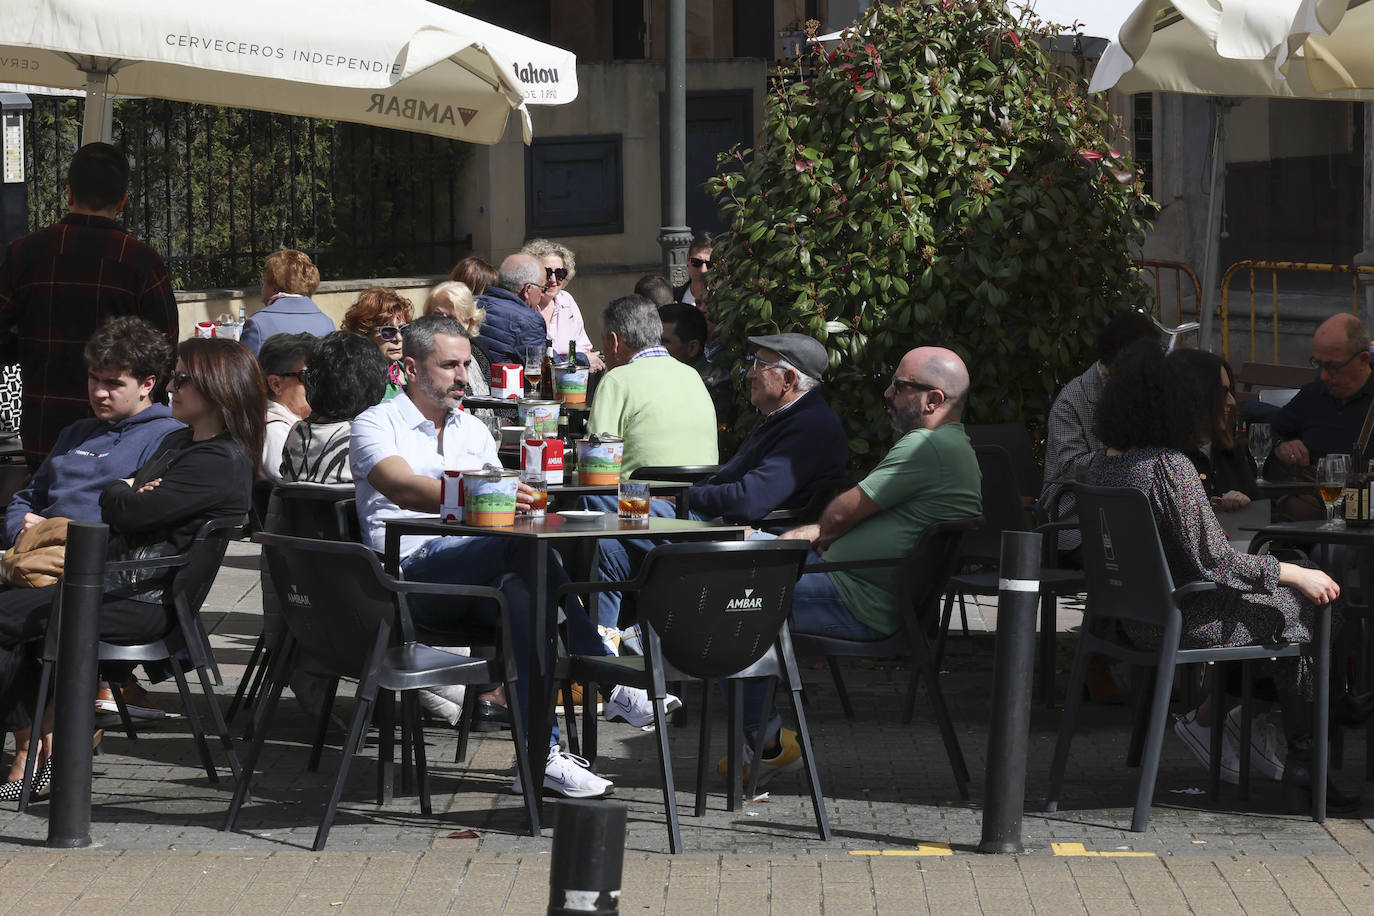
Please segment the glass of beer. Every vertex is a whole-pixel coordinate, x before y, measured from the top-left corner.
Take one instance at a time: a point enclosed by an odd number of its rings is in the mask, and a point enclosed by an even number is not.
[[[532,397],[537,394],[542,375],[542,363],[544,355],[544,348],[534,345],[530,345],[525,347],[524,374],[528,395]]]
[[[647,525],[649,516],[650,487],[648,483],[631,481],[622,478],[619,484],[618,495],[618,507],[620,519]]]
[[[544,518],[546,515],[548,499],[548,487],[545,472],[542,467],[521,469],[519,480],[533,491],[530,509],[523,514],[527,517],[534,518]]]
[[[1321,528],[1331,530],[1344,527],[1344,519],[1336,520],[1335,511],[1345,485],[1349,468],[1350,456],[1346,454],[1334,453],[1322,456],[1318,464],[1318,483],[1321,497],[1325,505],[1326,513],[1326,522]]]

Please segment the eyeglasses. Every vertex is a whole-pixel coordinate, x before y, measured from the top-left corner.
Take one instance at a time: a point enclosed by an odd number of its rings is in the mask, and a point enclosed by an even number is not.
[[[1314,368],[1332,374],[1336,373],[1347,366],[1365,351],[1359,351],[1352,355],[1344,361],[1339,363],[1321,361],[1313,357],[1309,359],[1309,363]]]
[[[787,367],[781,366],[781,361],[777,362],[770,362],[761,358],[756,355],[751,355],[747,357],[747,361],[751,363],[752,367],[760,370],[767,369],[777,369],[783,371],[787,371]]]
[[[168,387],[174,390],[180,389],[185,384],[189,382],[193,384],[195,380],[192,375],[186,372],[176,372],[169,378]]]
[[[282,378],[295,378],[304,382],[308,370],[304,369],[294,371],[279,373],[272,373]]]
[[[567,278],[570,272],[565,268],[546,268],[546,278],[552,280],[556,278],[558,282],[564,282]]]
[[[386,325],[373,328],[381,340],[385,342],[391,342],[401,336],[405,325]]]
[[[894,389],[899,390],[907,388],[919,391],[924,391],[928,392],[941,390],[936,386],[932,386],[912,380],[903,379],[899,378],[894,375],[890,380],[890,384]]]
[[[711,263],[710,259],[694,258],[689,258],[689,262],[691,266],[699,269],[709,267]]]

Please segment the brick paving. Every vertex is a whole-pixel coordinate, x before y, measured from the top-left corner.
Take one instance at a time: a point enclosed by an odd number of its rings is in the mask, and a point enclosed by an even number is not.
[[[907,671],[899,665],[860,663],[845,668],[857,718],[844,720],[826,672],[806,664],[809,710],[833,834],[829,843],[818,840],[803,779],[784,775],[768,786],[768,798],[727,812],[719,783],[712,781],[706,817],[691,816],[697,722],[671,730],[685,855],[667,856],[653,735],[622,725],[601,725],[598,771],[617,782],[616,801],[629,809],[622,913],[849,912],[1321,912],[1374,912],[1374,834],[1364,818],[1331,819],[1325,826],[1281,812],[1278,784],[1256,779],[1252,799],[1242,802],[1230,786],[1215,807],[1204,796],[1205,773],[1171,734],[1167,739],[1150,827],[1144,835],[1129,832],[1135,772],[1123,766],[1128,732],[1124,708],[1088,704],[1067,774],[1060,812],[1039,811],[1060,713],[1037,705],[1033,713],[1023,856],[978,855],[990,675],[992,608],[972,609],[970,639],[953,638],[943,680],[974,780],[972,802],[960,802],[933,722],[921,709],[911,727],[898,722]],[[375,751],[357,758],[326,852],[308,850],[338,761],[337,744],[327,751],[319,774],[304,771],[312,723],[286,698],[237,833],[219,831],[233,783],[207,781],[181,717],[147,728],[135,742],[111,729],[94,764],[92,849],[58,853],[44,848],[48,804],[41,800],[25,815],[0,806],[0,912],[130,911],[181,912],[542,912],[546,904],[551,831],[525,837],[519,799],[508,794],[514,758],[506,733],[474,737],[467,765],[453,764],[454,732],[433,726],[426,731],[436,814],[424,817],[412,796],[375,806]],[[257,635],[260,618],[255,547],[233,544],[205,614],[230,692]],[[1362,769],[1362,741],[1349,741],[1341,782],[1351,788]],[[174,688],[160,684],[153,690],[163,708],[178,709]],[[1071,606],[1060,612],[1061,631],[1078,624]],[[1066,667],[1074,640],[1064,636],[1059,651]],[[712,759],[724,751],[723,728],[718,724]],[[700,708],[695,691],[684,699],[689,709]]]

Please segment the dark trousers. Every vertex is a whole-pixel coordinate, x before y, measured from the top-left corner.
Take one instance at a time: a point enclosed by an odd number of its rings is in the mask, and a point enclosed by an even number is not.
[[[39,667],[37,654],[51,615],[53,600],[60,586],[54,585],[42,588],[0,588],[0,724],[7,730],[24,729],[32,724],[32,709],[35,701]],[[106,598],[100,609],[99,632],[101,640],[114,643],[135,644],[152,641],[166,634],[170,627],[170,614],[164,606],[125,598]],[[92,697],[96,687],[92,684]]]

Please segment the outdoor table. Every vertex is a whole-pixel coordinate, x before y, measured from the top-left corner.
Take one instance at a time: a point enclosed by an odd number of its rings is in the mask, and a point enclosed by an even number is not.
[[[1324,529],[1324,521],[1308,521],[1273,523],[1251,530],[1275,540],[1314,543],[1325,546],[1344,545],[1360,551],[1359,574],[1364,605],[1346,605],[1347,610],[1363,617],[1363,642],[1359,675],[1359,690],[1371,689],[1370,667],[1374,662],[1374,621],[1371,617],[1370,608],[1374,585],[1374,527],[1356,528],[1345,526],[1334,529]],[[1374,727],[1366,730],[1366,780],[1374,779]],[[1341,571],[1336,571],[1332,576],[1338,578]]]
[[[518,398],[498,398],[468,395],[463,398],[463,405],[469,409],[488,409],[512,416],[516,416],[518,411]],[[586,424],[590,411],[590,405],[574,406],[560,403],[560,412],[568,416],[569,420],[568,426],[570,435],[580,438],[585,431]]]
[[[546,606],[550,548],[557,542],[572,545],[592,539],[607,538],[685,541],[744,539],[748,525],[650,517],[647,524],[627,522],[610,513],[598,521],[571,523],[552,513],[541,519],[518,517],[511,528],[490,528],[443,522],[436,516],[386,519],[385,562],[389,574],[398,575],[400,538],[404,535],[452,535],[508,537],[532,542],[533,548],[526,580],[531,596],[529,719],[526,740],[532,778],[542,781],[552,726],[547,714],[553,688],[551,661],[557,609]],[[514,716],[514,698],[508,698]]]

